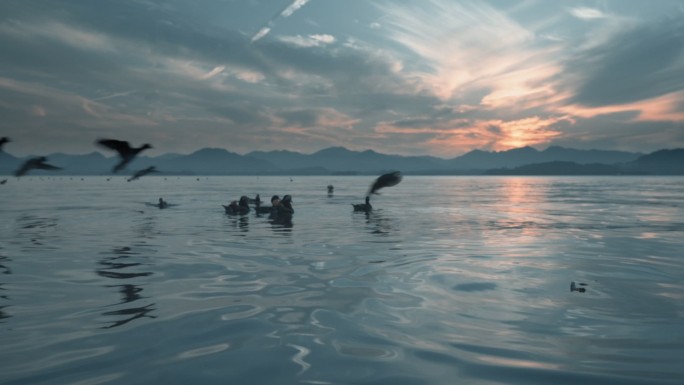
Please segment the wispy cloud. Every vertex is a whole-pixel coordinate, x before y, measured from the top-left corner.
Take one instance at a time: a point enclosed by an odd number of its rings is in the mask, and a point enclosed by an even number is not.
[[[535,35],[502,12],[484,3],[462,3],[445,0],[431,0],[407,6],[387,2],[382,6],[384,30],[389,33],[389,37],[407,48],[420,57],[429,67],[420,68],[408,75],[418,79],[427,90],[444,99],[448,99],[463,92],[464,88],[473,87],[488,87],[487,80],[505,73],[517,67],[530,65],[530,60],[535,54],[530,47]]]
[[[294,0],[287,6],[283,9],[277,13],[260,28],[258,32],[251,37],[250,41],[253,43],[259,40],[269,34],[272,29],[274,25],[275,21],[281,17],[289,17],[293,14],[298,10],[307,4],[311,0]]]
[[[300,35],[294,36],[283,36],[278,39],[282,41],[296,46],[305,47],[315,47],[322,46],[334,43],[337,39],[333,36],[328,34],[316,34],[304,36]]]
[[[286,7],[281,13],[281,16],[286,17],[288,17],[308,3],[311,0],[294,0],[291,4]]]
[[[204,79],[208,79],[213,77],[219,74],[224,71],[225,67],[226,66],[216,66],[210,71],[203,75],[202,76],[201,78]]]
[[[569,8],[568,10],[570,14],[577,18],[585,20],[602,19],[609,16],[600,10],[594,8],[584,7],[577,7],[575,8]]]

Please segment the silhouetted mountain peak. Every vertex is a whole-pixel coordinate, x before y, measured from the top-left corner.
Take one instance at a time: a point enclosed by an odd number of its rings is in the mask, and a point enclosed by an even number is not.
[[[662,149],[654,152],[640,157],[634,163],[675,163],[684,164],[684,149]]]
[[[351,153],[353,153],[354,152],[344,147],[338,147],[340,146],[337,147],[332,147],[326,148],[314,153],[314,154],[311,155],[323,155],[328,156],[343,155],[347,155]]]
[[[525,147],[516,148],[504,151],[498,152],[500,153],[521,154],[535,154],[539,152],[538,150],[532,147],[528,146],[523,146]]]

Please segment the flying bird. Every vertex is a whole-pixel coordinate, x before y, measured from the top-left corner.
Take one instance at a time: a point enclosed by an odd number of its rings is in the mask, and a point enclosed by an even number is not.
[[[135,172],[133,176],[127,179],[128,182],[135,180],[141,177],[150,173],[159,172],[154,166],[151,166],[144,169]]]
[[[96,142],[99,145],[117,152],[121,158],[121,161],[113,168],[113,172],[115,173],[125,168],[126,165],[130,162],[142,151],[153,147],[149,144],[145,144],[138,148],[132,147],[130,145],[127,141],[123,141],[112,139],[101,139]]]
[[[31,158],[25,161],[20,168],[15,171],[14,174],[16,177],[20,177],[24,175],[33,169],[54,170],[58,170],[62,168],[46,163],[47,158],[43,156],[37,157]]]
[[[355,212],[368,212],[372,211],[372,207],[370,203],[370,196],[373,194],[379,194],[377,191],[385,187],[389,187],[397,185],[402,180],[402,176],[399,171],[384,174],[377,178],[374,182],[370,187],[365,199],[365,203],[361,204],[352,204]]]
[[[0,152],[4,151],[2,149],[2,148],[5,144],[11,142],[11,140],[10,139],[6,137],[2,137],[1,139],[0,137]]]
[[[402,176],[400,172],[397,171],[385,174],[384,174],[377,178],[371,186],[367,195],[369,196],[373,194],[378,194],[377,191],[385,187],[389,187],[397,185],[402,180]]]

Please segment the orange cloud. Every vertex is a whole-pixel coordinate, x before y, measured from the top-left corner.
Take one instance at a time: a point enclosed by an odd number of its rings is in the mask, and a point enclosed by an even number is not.
[[[684,121],[684,111],[682,111],[680,106],[684,104],[684,92],[680,92],[682,91],[668,94],[658,97],[642,101],[620,105],[596,107],[586,107],[578,105],[572,105],[560,107],[557,109],[564,113],[583,118],[590,118],[598,116],[622,112],[638,112],[632,121],[671,121],[680,122]]]
[[[478,120],[456,119],[445,122],[439,122],[429,126],[409,127],[397,127],[391,122],[383,122],[376,126],[375,131],[387,137],[394,135],[414,135],[431,134],[432,137],[423,143],[434,153],[449,157],[476,148],[495,150],[506,150],[519,147],[545,144],[563,134],[553,127],[562,122],[573,122],[569,116],[550,117],[546,118],[535,116],[526,118],[508,121],[500,120]]]

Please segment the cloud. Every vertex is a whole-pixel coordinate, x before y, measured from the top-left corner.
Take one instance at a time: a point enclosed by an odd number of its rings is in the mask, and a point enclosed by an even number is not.
[[[286,17],[288,17],[308,3],[311,0],[294,0],[291,4],[286,7],[281,13],[281,16]]]
[[[276,20],[282,17],[289,17],[309,2],[311,0],[294,0],[287,6],[275,15],[262,26],[257,33],[252,36],[250,40],[253,43],[261,39],[266,36],[270,32],[274,25]]]
[[[284,42],[290,44],[301,47],[317,47],[326,45],[334,43],[336,40],[334,36],[326,34],[316,34],[312,35],[304,36],[299,35],[293,36],[283,36],[278,39]]]
[[[204,79],[208,79],[213,77],[219,74],[225,70],[225,66],[216,66],[210,71],[203,75],[202,76],[201,78]]]
[[[250,41],[253,42],[254,42],[262,38],[268,34],[271,30],[271,27],[269,26],[265,26],[261,28],[260,29],[256,34],[251,37]]]
[[[463,3],[446,0],[429,0],[410,6],[400,5],[396,3],[384,3],[380,8],[385,14],[383,21],[384,29],[390,38],[408,49],[422,61],[423,65],[419,67],[406,67],[407,75],[419,80],[421,88],[445,100],[457,96],[470,89],[492,87],[491,80],[512,70],[544,61],[544,57],[535,52],[531,45],[535,35],[502,12],[484,3],[472,2]]]
[[[570,14],[577,18],[584,20],[590,20],[607,18],[608,16],[600,10],[592,8],[586,7],[578,7],[574,8],[569,8],[568,10]]]
[[[684,22],[679,19],[664,19],[657,23],[641,24],[624,30],[599,46],[579,52],[565,62],[566,76],[578,82],[572,102],[586,106],[595,107],[634,103],[640,100],[646,100],[672,93],[684,89],[684,46],[681,41],[684,34]]]

